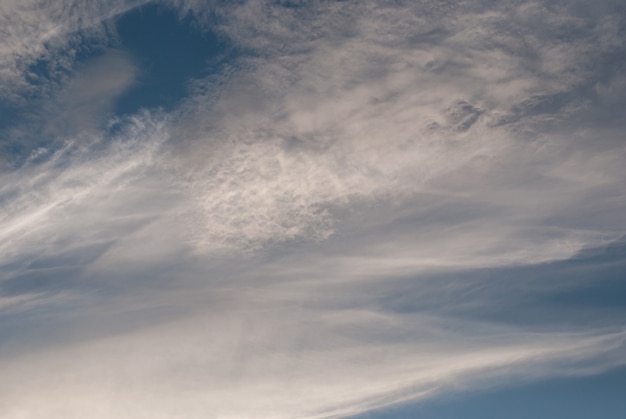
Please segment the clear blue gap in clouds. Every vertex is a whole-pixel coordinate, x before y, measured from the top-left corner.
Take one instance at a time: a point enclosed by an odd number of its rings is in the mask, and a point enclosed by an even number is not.
[[[228,52],[226,43],[215,34],[203,28],[199,28],[193,18],[189,15],[182,17],[173,9],[164,7],[158,3],[150,3],[120,16],[116,23],[118,33],[121,39],[121,47],[131,53],[139,68],[138,81],[118,99],[115,109],[115,114],[122,115],[136,112],[142,108],[162,108],[168,111],[189,93],[188,84],[192,80],[208,76],[211,72],[218,71],[221,60],[225,58]]]

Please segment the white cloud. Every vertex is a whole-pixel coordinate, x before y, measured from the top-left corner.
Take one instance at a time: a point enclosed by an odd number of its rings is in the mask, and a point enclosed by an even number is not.
[[[590,22],[561,10],[551,11],[537,3],[525,4],[511,11],[466,9],[444,16],[442,11],[420,6],[414,8],[347,4],[341,10],[303,7],[287,8],[248,1],[225,12],[225,34],[256,53],[227,84],[216,104],[213,91],[208,109],[203,95],[190,100],[178,136],[186,139],[182,166],[193,165],[193,185],[206,214],[205,240],[253,242],[305,234],[324,238],[331,230],[329,213],[338,206],[346,208],[387,200],[401,206],[420,197],[430,201],[426,208],[480,207],[485,217],[460,219],[426,241],[404,242],[397,248],[414,249],[426,244],[442,265],[531,263],[569,257],[581,249],[619,238],[623,221],[619,216],[600,229],[592,216],[583,221],[589,196],[601,193],[607,201],[615,193],[622,195],[624,146],[614,143],[609,150],[592,147],[592,134],[582,133],[573,138],[554,129],[547,133],[547,123],[560,128],[584,108],[585,96],[579,96],[561,106],[550,95],[569,94],[587,81],[586,62],[615,47],[615,43],[595,48],[597,38],[617,36],[605,18]],[[551,29],[523,32],[529,41],[521,45],[512,32],[534,27],[540,10]],[[545,61],[554,57],[553,47],[563,51],[568,77]],[[567,30],[577,34],[574,42],[563,40]],[[293,22],[306,18],[309,22],[303,30]],[[579,222],[575,227],[565,220],[574,215]],[[413,207],[413,217],[419,219],[421,208]],[[286,45],[276,43],[278,39],[290,39]]]
[[[570,258],[581,250],[619,240],[624,236],[625,150],[614,121],[597,122],[588,116],[595,99],[582,88],[590,85],[607,103],[614,100],[606,86],[620,85],[619,78],[597,79],[585,64],[622,48],[616,18],[602,14],[583,16],[574,8],[551,8],[536,2],[487,10],[479,2],[396,5],[382,2],[342,2],[288,7],[251,0],[219,9],[222,33],[249,55],[244,55],[214,89],[214,78],[194,83],[198,91],[171,115],[139,114],[118,123],[119,133],[112,139],[92,128],[58,150],[41,148],[21,170],[1,174],[0,257],[3,273],[1,305],[9,308],[34,300],[38,305],[71,291],[73,300],[49,327],[60,338],[38,337],[36,348],[25,339],[20,357],[0,346],[1,392],[0,413],[3,417],[133,417],[331,418],[504,376],[522,379],[602,370],[623,364],[624,331],[613,324],[600,329],[586,324],[512,325],[504,321],[470,320],[499,306],[479,292],[462,314],[446,314],[425,304],[405,312],[383,307],[400,282],[411,288],[418,302],[445,292],[447,304],[466,303],[463,291],[424,279],[434,272],[455,272],[468,288],[484,286],[472,270],[546,263]],[[84,70],[60,97],[70,112],[85,100],[92,116],[105,114],[112,98],[132,82],[132,59],[114,52]],[[36,57],[40,52],[19,46],[17,57]],[[573,135],[569,127],[576,119],[586,127]],[[203,7],[186,2],[200,16]],[[22,334],[37,334],[24,323]],[[589,312],[600,323],[601,313]]]
[[[0,195],[4,204],[0,218],[0,236],[2,240],[2,259],[6,264],[23,259],[42,258],[69,248],[77,251],[88,244],[116,239],[125,225],[134,221],[147,218],[153,210],[146,211],[130,199],[132,193],[130,183],[139,177],[146,176],[148,168],[153,166],[154,153],[159,142],[164,140],[159,123],[137,117],[131,120],[125,133],[108,144],[101,138],[93,136],[76,141],[69,139],[63,147],[55,151],[42,149],[32,155],[34,161],[26,164],[17,171],[3,174],[3,186]],[[120,205],[126,210],[131,205],[133,212],[118,210]],[[121,197],[123,202],[117,202],[111,197]]]

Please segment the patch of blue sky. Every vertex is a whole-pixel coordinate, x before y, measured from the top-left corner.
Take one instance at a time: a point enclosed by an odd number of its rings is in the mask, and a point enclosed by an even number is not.
[[[139,68],[138,80],[116,100],[115,115],[123,115],[136,112],[141,109],[161,108],[165,110],[170,110],[190,93],[190,81],[206,77],[213,72],[219,71],[219,66],[229,53],[227,43],[214,33],[198,26],[191,15],[181,17],[175,10],[156,4],[148,4],[122,15],[116,22],[121,48],[129,52]]]

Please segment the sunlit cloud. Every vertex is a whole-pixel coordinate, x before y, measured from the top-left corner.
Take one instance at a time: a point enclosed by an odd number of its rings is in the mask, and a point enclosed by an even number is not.
[[[611,12],[617,3],[550,5],[543,2],[506,2],[497,7],[483,2],[188,2],[116,2],[2,3],[0,13],[7,39],[0,51],[0,94],[20,117],[2,122],[2,145],[19,144],[19,153],[2,155],[0,184],[0,395],[1,417],[186,418],[340,418],[411,400],[422,400],[455,391],[488,387],[501,380],[521,382],[558,376],[598,373],[624,364],[625,329],[610,310],[589,308],[575,321],[564,321],[578,307],[550,303],[548,296],[595,285],[593,253],[619,247],[625,235],[626,216],[622,97],[626,85],[615,61],[624,48],[623,17]],[[211,31],[226,49],[207,58],[206,70],[183,81],[184,97],[160,106],[157,95],[136,112],[116,113],[123,95],[150,78],[149,62],[134,56],[117,27],[123,14],[175,14],[190,38]]]

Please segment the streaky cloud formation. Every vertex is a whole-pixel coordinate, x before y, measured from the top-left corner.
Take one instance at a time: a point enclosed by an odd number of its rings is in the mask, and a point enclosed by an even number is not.
[[[16,118],[0,118],[0,334],[0,415],[4,418],[343,418],[402,403],[511,383],[600,373],[626,365],[624,307],[554,302],[556,297],[623,282],[611,278],[623,267],[623,242],[626,231],[626,145],[624,141],[624,7],[620,2],[470,1],[135,1],[75,1],[1,2],[0,97]],[[157,93],[137,113],[115,113],[126,92],[149,78],[151,70],[126,47],[121,17],[132,11],[149,19],[164,13],[177,17],[190,38],[211,32],[226,50],[207,53],[206,71],[176,82],[185,87],[185,97],[159,105]]]

